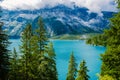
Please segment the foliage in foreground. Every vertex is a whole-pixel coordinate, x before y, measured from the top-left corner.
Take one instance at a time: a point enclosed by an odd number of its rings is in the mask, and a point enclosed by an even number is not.
[[[112,76],[105,75],[104,76],[100,76],[100,79],[98,80],[116,80],[111,77]]]
[[[89,80],[90,77],[89,76],[87,73],[89,70],[87,68],[85,60],[84,60],[80,63],[79,70],[77,70],[77,65],[73,52],[71,53],[73,54],[71,54],[68,68],[68,72],[67,75],[66,80]],[[76,75],[77,75],[77,76],[76,77]]]
[[[9,62],[10,56],[9,58],[10,53],[8,49],[9,41],[8,40],[8,36],[5,31],[2,30],[3,22],[0,21],[0,80],[7,80],[8,78],[9,66]],[[1,14],[1,9],[0,12]]]
[[[79,68],[81,69],[78,70],[78,74],[76,80],[89,80],[90,77],[89,76],[87,73],[89,70],[87,68],[85,60],[83,60],[80,64]]]
[[[106,49],[105,53],[101,55],[102,64],[101,71],[101,76],[105,76],[106,75],[110,76],[116,80],[120,80],[120,0],[114,0],[117,1],[118,5],[118,9],[119,11],[118,13],[114,15],[114,17],[110,19],[110,29],[106,30],[105,30],[103,34],[97,37],[92,38],[94,39],[90,39],[86,42],[88,43],[91,43],[97,45],[103,45],[103,46],[105,45],[107,49]]]
[[[67,76],[66,80],[75,80],[77,71],[77,64],[75,60],[75,58],[73,53],[72,51],[72,55],[71,53],[69,64]]]

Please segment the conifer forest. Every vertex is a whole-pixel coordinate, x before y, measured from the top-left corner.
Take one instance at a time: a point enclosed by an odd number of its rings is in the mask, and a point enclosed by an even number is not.
[[[46,0],[23,0],[25,1],[17,0],[0,0],[0,80],[120,80],[120,0],[69,0],[52,0],[54,1]]]

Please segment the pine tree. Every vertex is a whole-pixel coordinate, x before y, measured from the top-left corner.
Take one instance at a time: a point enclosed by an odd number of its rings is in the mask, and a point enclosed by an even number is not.
[[[21,40],[22,44],[21,43],[20,50],[22,54],[23,54],[21,60],[20,59],[21,63],[20,61],[21,65],[21,70],[20,71],[22,76],[21,77],[22,79],[27,80],[32,80],[33,73],[32,75],[31,70],[32,65],[31,67],[32,63],[31,65],[32,59],[31,61],[32,57],[32,53],[31,46],[32,48],[31,43],[31,41],[33,33],[32,32],[32,28],[31,24],[27,24],[26,28],[25,29],[22,34]]]
[[[120,12],[118,12],[114,17],[110,19],[110,29],[106,30],[104,33],[107,37],[108,35],[107,44],[107,49],[105,53],[101,55],[101,58],[103,62],[102,61],[101,76],[107,75],[112,77],[117,80],[120,80]],[[120,11],[120,0],[116,0],[118,1],[118,8]]]
[[[39,58],[42,60],[38,67],[38,71],[39,75],[38,76],[38,80],[40,79],[41,80],[58,80],[57,71],[56,67],[55,56],[56,56],[54,51],[53,44],[51,43],[49,43],[45,49],[46,51],[44,54],[44,56],[40,56],[43,58]]]
[[[34,58],[35,61],[34,62],[35,71],[37,71],[36,74],[37,75],[36,80],[58,80],[57,76],[57,72],[55,60],[55,55],[56,57],[53,47],[54,46],[50,43],[48,46],[48,40],[46,31],[44,27],[44,24],[41,17],[40,17],[38,21],[38,27],[34,34],[34,36],[32,38],[32,43],[34,43],[32,47],[34,48],[33,53],[35,57]]]
[[[86,62],[83,60],[80,64],[80,70],[78,70],[78,74],[76,80],[88,80],[89,78],[88,74],[86,73],[90,70],[87,69]]]
[[[38,40],[37,38],[38,42],[37,41],[38,45],[38,48],[39,52],[38,50],[39,54],[38,58],[39,60],[38,59],[39,63],[39,67],[38,69],[39,73],[39,76],[41,80],[57,80],[57,75],[56,66],[55,59],[55,55],[54,51],[53,46],[52,44],[48,45],[47,46],[48,41],[47,34],[45,29],[44,24],[41,17],[40,17],[38,21],[38,25],[39,25],[38,29],[36,30],[37,36]]]
[[[51,41],[48,45],[47,53],[46,54],[48,58],[48,70],[46,74],[47,74],[48,78],[48,80],[58,80],[57,70],[56,67],[56,62],[55,61],[56,57],[55,59],[56,55],[53,47],[53,45]]]
[[[116,79],[119,80],[120,78],[120,40],[119,42],[120,38],[120,33],[119,35],[120,31],[120,22],[119,24],[120,20],[120,13],[117,13],[115,17],[111,19],[111,28],[108,30],[106,30],[105,34],[110,37],[107,39],[107,49],[105,53],[101,55],[102,57],[102,62],[103,60],[101,71],[101,75],[107,75],[111,76]]]
[[[36,29],[32,38],[32,47],[34,59],[33,63],[34,62],[35,71],[36,71],[38,72],[34,72],[36,76],[36,80],[46,80],[47,77],[45,76],[48,75],[44,73],[48,70],[46,70],[48,62],[47,59],[48,59],[45,55],[46,49],[45,51],[45,47],[46,47],[48,42],[47,35],[46,30],[45,32],[44,24],[41,17],[40,17],[38,21],[38,28]]]
[[[71,53],[69,64],[67,76],[66,80],[75,80],[76,76],[77,69],[77,65],[75,61],[75,58],[72,51],[72,55]]]
[[[3,27],[3,22],[0,21],[0,80],[7,80],[8,76],[9,68],[9,53],[10,53],[8,49],[9,41],[8,40],[8,36],[5,32],[4,30],[3,32],[2,25]],[[1,14],[1,9],[0,12]]]
[[[9,80],[18,80],[19,79],[18,76],[18,69],[19,71],[18,66],[18,55],[15,48],[14,48],[12,56],[11,54],[10,65],[10,69],[9,76]]]
[[[42,18],[40,17],[38,21],[38,29],[36,29],[36,33],[37,41],[39,48],[39,54],[43,54],[45,50],[45,46],[47,45],[48,40],[47,36],[47,32],[46,32]]]

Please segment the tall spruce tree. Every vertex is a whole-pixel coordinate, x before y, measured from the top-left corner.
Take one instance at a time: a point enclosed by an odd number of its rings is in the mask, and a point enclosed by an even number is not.
[[[2,25],[3,27],[3,22],[0,21],[0,80],[7,80],[8,76],[9,66],[9,53],[10,53],[8,49],[9,41],[8,40],[8,36],[4,30],[3,31]],[[0,14],[1,14],[1,7],[0,9]],[[1,15],[0,15],[0,16],[1,16]]]
[[[36,40],[38,45],[37,48],[38,46],[37,50],[34,51],[37,51],[38,50],[37,54],[38,56],[37,55],[38,62],[38,66],[39,64],[38,68],[37,72],[38,70],[38,76],[40,80],[57,80],[58,78],[57,77],[57,73],[55,59],[55,55],[54,51],[53,46],[52,44],[48,45],[48,42],[47,33],[45,29],[44,24],[41,17],[40,17],[38,21],[38,29],[36,31],[35,36],[37,37],[33,37],[37,39],[38,40]]]
[[[90,70],[87,69],[86,62],[83,60],[80,64],[80,70],[78,70],[78,74],[76,80],[88,80],[89,78],[88,74],[86,73]]]
[[[32,59],[31,61],[32,57],[32,53],[31,46],[32,48],[31,44],[33,33],[32,32],[32,28],[31,24],[27,24],[26,28],[25,29],[22,34],[21,39],[22,45],[21,43],[20,50],[22,54],[23,54],[21,60],[20,59],[21,63],[20,61],[21,65],[21,70],[20,71],[22,76],[20,77],[24,80],[32,80],[33,73],[32,75],[31,71],[31,67],[32,63],[31,65]]]
[[[13,52],[11,56],[10,63],[10,69],[9,76],[9,80],[19,80],[18,73],[19,75],[18,70],[19,72],[18,65],[18,55],[15,48],[14,48]]]
[[[57,69],[56,68],[56,64],[55,59],[56,61],[56,56],[53,46],[52,42],[51,41],[48,45],[47,54],[46,52],[48,59],[48,69],[46,77],[47,76],[48,76],[48,80],[58,80]]]
[[[72,51],[72,55],[71,53],[69,64],[67,76],[66,80],[75,80],[77,71],[77,65],[75,61],[74,53]]]
[[[39,54],[44,54],[45,50],[45,46],[46,46],[48,41],[47,34],[47,33],[44,26],[45,26],[41,17],[39,17],[38,24],[38,29],[36,29],[37,42],[39,47]]]
[[[34,68],[35,66],[36,68],[37,73],[36,71],[37,79],[38,80],[47,80],[46,77],[47,79],[46,74],[47,76],[46,71],[48,70],[46,70],[48,66],[47,67],[48,62],[47,59],[48,59],[45,55],[46,49],[45,48],[47,45],[48,40],[46,31],[44,27],[44,24],[41,17],[40,17],[38,21],[38,28],[35,30],[34,35],[32,38],[32,43],[34,43],[33,46],[34,50],[33,51],[34,55],[34,59],[38,61],[36,62],[37,61],[34,62],[35,64]]]
[[[53,45],[54,44],[50,43],[46,46],[48,47],[45,47],[45,52],[43,56],[39,56],[41,57],[37,59],[40,59],[37,61],[43,60],[41,62],[41,63],[38,62],[39,66],[38,67],[38,71],[39,75],[38,76],[38,80],[40,79],[41,80],[58,80],[57,71],[56,67],[55,56],[56,56],[54,50]]]

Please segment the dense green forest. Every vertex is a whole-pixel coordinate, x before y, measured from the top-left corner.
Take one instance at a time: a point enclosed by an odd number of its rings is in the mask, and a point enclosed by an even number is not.
[[[18,53],[14,47],[14,49],[12,53],[9,49],[8,51],[8,47],[10,43],[8,40],[8,36],[2,27],[4,25],[3,22],[0,22],[0,80],[58,80],[58,75],[56,65],[56,54],[54,50],[52,42],[51,42],[48,40],[46,31],[44,27],[44,24],[41,17],[40,17],[38,21],[38,28],[35,30],[32,29],[32,26],[29,22],[26,26],[23,32],[22,31],[21,42],[22,43],[19,47],[20,52]],[[118,4],[118,13],[114,15],[114,17],[110,19],[110,28],[104,31],[104,33],[96,36],[87,40],[88,45],[89,44],[106,46],[107,49],[104,54],[101,55],[102,64],[100,73],[98,76],[99,80],[120,80],[120,0],[116,0],[116,1]],[[89,80],[90,76],[86,73],[90,70],[87,69],[86,62],[85,60],[81,61],[80,66],[79,64],[79,69],[78,71],[76,61],[75,59],[73,51],[70,57],[68,68],[68,72],[66,78],[66,80]]]

